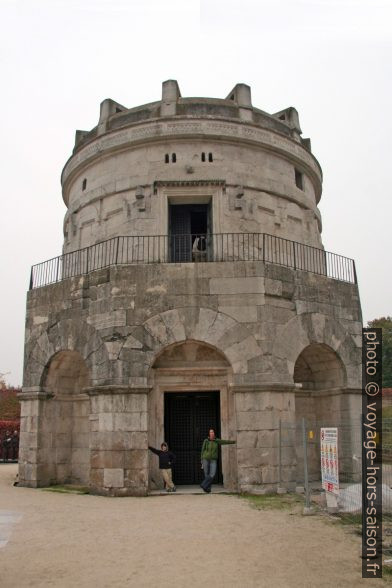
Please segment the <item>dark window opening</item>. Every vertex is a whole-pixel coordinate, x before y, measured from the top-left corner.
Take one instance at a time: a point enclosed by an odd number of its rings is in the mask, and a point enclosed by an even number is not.
[[[234,95],[233,93],[230,97],[231,98],[229,99],[234,101]]]
[[[211,152],[210,154],[209,152],[208,157],[209,162],[213,162],[213,156]]]
[[[117,106],[115,112],[118,113],[122,112],[123,111],[119,108]]]
[[[304,189],[303,186],[303,175],[299,170],[295,169],[295,182],[297,187],[302,190]]]
[[[204,162],[205,162],[206,158],[205,159],[205,154],[206,153],[202,152],[201,157],[201,161]]]
[[[169,162],[169,154],[165,154],[165,163],[168,164]]]
[[[176,161],[176,153],[172,153],[172,162],[175,163]]]
[[[85,179],[87,178],[83,179],[82,188],[83,192],[86,188],[87,186],[87,179]]]
[[[279,119],[285,121],[286,119],[286,117],[283,113],[280,117],[279,115]]]

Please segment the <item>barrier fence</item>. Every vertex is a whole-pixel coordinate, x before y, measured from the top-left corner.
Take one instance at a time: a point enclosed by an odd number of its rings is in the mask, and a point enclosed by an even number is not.
[[[162,263],[217,262],[242,261],[258,261],[276,264],[325,276],[338,280],[351,283],[357,283],[355,264],[352,259],[320,249],[264,233],[223,233],[219,234],[188,234],[141,236],[122,236],[113,238],[82,249],[59,256],[33,266],[31,270],[30,289],[41,287],[72,277],[83,275],[95,270],[118,265]]]
[[[345,420],[336,421],[332,419],[318,420],[304,418],[294,423],[280,422],[278,440],[278,486],[280,492],[293,491],[304,495],[304,506],[332,512],[344,521],[356,526],[359,535],[362,527],[362,430],[361,421]],[[392,558],[392,419],[384,418],[382,422],[382,460],[376,463],[382,470],[382,497],[383,555]],[[338,460],[339,488],[336,498],[336,508],[330,508],[327,503],[325,490],[322,486],[321,459],[321,428],[336,427],[338,435],[337,460]]]

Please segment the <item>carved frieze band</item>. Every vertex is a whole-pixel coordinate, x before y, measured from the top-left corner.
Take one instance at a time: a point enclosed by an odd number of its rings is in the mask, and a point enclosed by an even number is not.
[[[223,121],[200,120],[191,122],[183,121],[170,122],[166,121],[152,122],[115,132],[111,132],[91,142],[70,158],[63,171],[62,182],[66,182],[71,173],[79,166],[107,151],[124,147],[128,144],[138,143],[144,140],[148,141],[165,137],[179,137],[199,135],[242,140],[255,143],[284,153],[289,156],[293,156],[309,167],[320,182],[321,172],[316,159],[298,143],[271,131],[253,126],[241,124],[235,122]]]

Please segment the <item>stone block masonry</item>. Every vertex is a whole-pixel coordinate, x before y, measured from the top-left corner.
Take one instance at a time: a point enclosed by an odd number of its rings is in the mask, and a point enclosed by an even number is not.
[[[279,465],[279,424],[292,424],[304,417],[314,421],[328,418],[358,421],[360,409],[361,312],[354,266],[350,261],[336,277],[344,279],[343,271],[352,271],[347,283],[325,276],[331,269],[331,259],[322,247],[319,203],[322,189],[322,169],[310,149],[310,141],[302,138],[298,114],[293,106],[272,114],[253,107],[249,85],[237,84],[224,99],[183,98],[175,79],[162,83],[162,100],[129,109],[112,99],[102,101],[98,125],[90,131],[77,131],[75,147],[61,174],[62,193],[67,209],[64,221],[64,255],[33,267],[27,305],[19,473],[20,485],[32,487],[68,483],[88,485],[93,492],[110,496],[143,495],[163,484],[156,457],[148,454],[148,445],[158,447],[167,436],[180,456],[173,474],[184,483],[198,483],[201,474],[199,456],[201,442],[211,426],[236,443],[221,449],[222,482],[229,491],[264,492],[276,490],[278,485],[294,486],[299,455],[294,440],[286,445]],[[317,461],[311,454],[312,476]]]

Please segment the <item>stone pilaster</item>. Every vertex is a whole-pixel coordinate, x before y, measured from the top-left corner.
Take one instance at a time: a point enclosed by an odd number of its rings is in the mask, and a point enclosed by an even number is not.
[[[91,405],[90,418],[90,486],[93,492],[106,495],[119,496],[133,495],[138,496],[147,494],[148,482],[148,460],[147,421],[147,398],[150,388],[131,388],[124,386],[103,386],[85,389],[89,395]]]
[[[295,423],[295,396],[296,386],[292,384],[258,384],[243,386],[233,386],[235,401],[237,424],[237,452],[238,474],[238,488],[240,492],[262,493],[276,491],[279,483],[279,422],[289,425],[288,430],[292,430],[290,426]],[[295,481],[296,461],[295,434],[285,439],[281,453],[281,486],[291,487]]]
[[[18,397],[21,402],[21,415],[20,438],[19,461],[18,473],[20,486],[33,487],[40,487],[50,484],[51,477],[51,473],[43,454],[45,450],[45,432],[44,423],[46,402],[52,395],[44,390],[40,387],[34,387],[30,388],[23,388]]]

